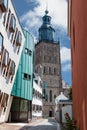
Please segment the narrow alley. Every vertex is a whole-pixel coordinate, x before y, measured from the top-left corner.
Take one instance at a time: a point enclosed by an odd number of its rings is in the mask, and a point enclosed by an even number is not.
[[[51,118],[47,119],[40,119],[33,121],[30,123],[5,123],[0,125],[0,130],[60,130],[59,124],[53,119],[49,119]]]

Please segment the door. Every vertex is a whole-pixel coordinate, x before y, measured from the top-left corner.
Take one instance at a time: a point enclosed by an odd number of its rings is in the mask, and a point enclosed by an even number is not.
[[[52,111],[49,111],[49,117],[52,117]]]

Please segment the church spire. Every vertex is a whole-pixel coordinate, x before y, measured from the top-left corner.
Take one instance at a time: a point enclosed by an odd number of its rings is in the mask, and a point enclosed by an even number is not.
[[[49,13],[48,8],[48,4],[46,2],[46,7],[45,14],[47,15]]]
[[[39,41],[53,42],[54,40],[54,34],[55,30],[52,28],[51,23],[51,18],[48,14],[49,12],[47,8],[46,7],[45,14],[42,18],[43,22],[42,25],[39,29]]]

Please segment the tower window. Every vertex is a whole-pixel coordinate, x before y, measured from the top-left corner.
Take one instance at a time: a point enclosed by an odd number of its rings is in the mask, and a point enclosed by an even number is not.
[[[54,75],[56,75],[57,71],[55,67],[54,70]]]
[[[49,66],[49,74],[51,74],[51,68]]]
[[[46,74],[46,67],[44,67],[44,74]]]
[[[52,90],[50,90],[49,94],[50,102],[52,102]]]

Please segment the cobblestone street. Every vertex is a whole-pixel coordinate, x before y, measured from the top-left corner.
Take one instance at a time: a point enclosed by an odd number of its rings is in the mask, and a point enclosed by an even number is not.
[[[40,119],[33,121],[30,123],[5,123],[0,125],[0,130],[60,130],[59,127],[58,123],[53,119]]]

